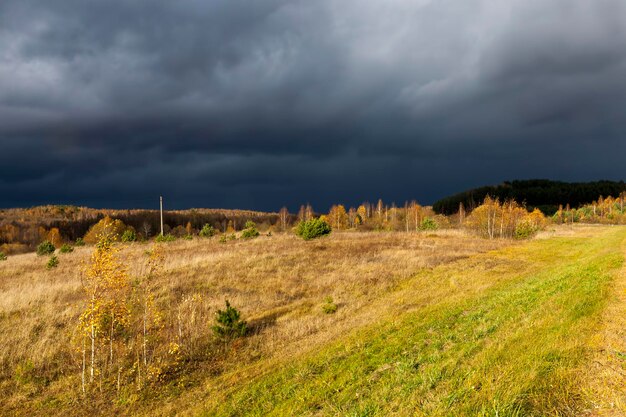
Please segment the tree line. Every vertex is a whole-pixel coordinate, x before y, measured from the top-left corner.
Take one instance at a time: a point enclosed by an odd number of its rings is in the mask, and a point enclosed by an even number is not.
[[[526,204],[520,199],[499,197],[497,193],[485,195],[478,203],[475,199],[489,188],[473,194],[469,193],[450,200],[443,205],[428,207],[412,201],[399,206],[394,203],[389,204],[379,200],[375,203],[364,202],[356,207],[347,207],[341,204],[333,204],[327,213],[316,213],[310,204],[302,205],[296,213],[291,213],[285,206],[276,213],[267,213],[237,210],[200,210],[168,211],[164,212],[164,234],[173,239],[201,235],[203,228],[209,227],[213,232],[228,235],[247,229],[246,222],[252,222],[259,230],[267,232],[293,230],[300,222],[318,218],[335,230],[386,231],[415,231],[454,227],[471,228],[470,216],[475,219],[496,202],[504,207],[515,208],[516,217],[523,210],[534,213],[546,213],[541,207]],[[67,206],[46,206],[29,209],[0,210],[0,253],[9,254],[31,251],[41,242],[49,241],[58,249],[65,243],[83,240],[88,243],[95,243],[100,232],[97,225],[104,220],[117,222],[118,238],[127,233],[126,241],[147,240],[160,234],[160,223],[159,212],[154,210],[97,210]],[[570,204],[559,204],[549,216],[554,223],[572,223],[576,222],[626,224],[624,209],[626,198],[626,191],[622,190],[613,196],[599,197],[577,207]],[[544,180],[505,183],[510,189],[540,187]],[[610,189],[614,186],[621,187],[623,183],[600,182]],[[510,231],[494,234],[511,237],[516,233]],[[494,232],[488,226],[490,238]],[[449,206],[454,203],[454,210]]]
[[[499,185],[475,188],[436,201],[433,205],[433,210],[437,213],[449,215],[456,213],[460,202],[470,211],[482,203],[485,197],[497,198],[501,201],[513,200],[525,205],[531,209],[538,208],[547,215],[554,215],[560,205],[568,205],[573,208],[577,208],[595,201],[601,196],[618,196],[626,190],[626,182],[602,181],[573,183],[545,180],[518,180],[505,182]]]
[[[7,253],[17,253],[31,251],[42,241],[49,240],[58,247],[62,241],[71,242],[84,238],[93,226],[106,217],[110,217],[119,220],[135,231],[138,239],[149,239],[160,234],[160,218],[158,210],[101,210],[72,206],[41,206],[27,209],[10,209],[0,210],[0,251]],[[279,223],[278,214],[243,210],[223,210],[194,209],[179,211],[164,211],[164,233],[179,237],[191,234],[197,234],[207,223],[220,232],[243,230],[247,221],[254,221],[263,229]],[[293,222],[294,215],[289,215],[288,222]]]

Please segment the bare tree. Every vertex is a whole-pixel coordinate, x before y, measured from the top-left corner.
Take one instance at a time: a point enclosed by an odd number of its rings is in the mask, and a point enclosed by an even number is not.
[[[301,205],[299,210],[298,213],[298,220],[301,221],[305,221],[306,219],[306,209],[304,205]]]
[[[313,218],[314,214],[312,206],[309,204],[307,204],[305,211],[305,220],[310,220]]]
[[[409,230],[409,207],[408,202],[405,201],[404,209],[405,219],[405,231],[408,232]]]
[[[282,207],[279,212],[279,218],[281,225],[282,230],[284,231],[287,229],[287,225],[289,218],[289,212],[287,208],[286,207]]]
[[[459,204],[459,209],[458,213],[459,217],[459,225],[463,225],[465,218],[466,212],[465,214],[465,209],[462,201]]]
[[[379,199],[377,205],[376,209],[377,215],[379,220],[383,220],[382,219],[383,203],[381,199]]]
[[[356,221],[357,213],[356,209],[354,207],[350,207],[349,211],[348,212],[348,216],[349,224],[350,228],[354,228],[356,226],[355,221]]]
[[[142,225],[142,230],[145,238],[148,239],[151,235],[151,228],[152,230],[150,223],[146,221],[144,221]]]

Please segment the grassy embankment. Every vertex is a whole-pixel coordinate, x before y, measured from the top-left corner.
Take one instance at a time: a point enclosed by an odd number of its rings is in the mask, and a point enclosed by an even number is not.
[[[623,261],[625,228],[590,230],[584,235],[535,241],[422,272],[387,302],[392,303],[427,297],[424,293],[438,293],[437,297],[414,311],[391,317],[339,340],[315,354],[289,364],[249,384],[234,384],[229,392],[214,394],[203,407],[205,415],[334,415],[515,416],[578,415],[599,399],[585,390],[589,376],[589,361],[593,360],[593,337],[600,329],[600,319]]]

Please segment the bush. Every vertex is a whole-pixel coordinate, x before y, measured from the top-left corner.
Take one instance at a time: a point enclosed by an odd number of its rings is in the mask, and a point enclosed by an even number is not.
[[[305,240],[309,240],[323,236],[331,233],[331,227],[328,223],[321,219],[314,219],[316,218],[306,221],[301,221],[298,225],[296,229],[296,234],[301,237]]]
[[[64,254],[73,252],[73,247],[68,244],[64,244],[60,247],[59,251]]]
[[[236,240],[236,238],[235,234],[228,234],[230,235],[225,234],[221,236],[220,235],[219,243],[227,243],[227,241],[234,240]]]
[[[332,314],[336,312],[338,307],[334,302],[331,296],[325,298],[325,302],[322,306],[322,311],[326,314]]]
[[[46,264],[47,269],[50,269],[55,268],[58,266],[59,262],[58,258],[56,255],[52,255],[49,259],[47,265]]]
[[[170,234],[167,234],[163,235],[158,235],[155,239],[156,242],[171,242],[176,240],[176,237]]]
[[[36,250],[37,255],[39,256],[43,256],[51,254],[55,252],[55,247],[51,242],[46,240],[46,241],[41,242],[38,246]]]
[[[523,220],[516,225],[514,237],[517,239],[528,239],[532,237],[537,233],[538,229],[536,225],[531,222]]]
[[[245,225],[245,229],[242,232],[241,236],[242,238],[247,239],[254,238],[259,236],[259,232],[256,228],[256,224],[255,223],[251,221],[247,221]]]
[[[235,308],[231,306],[228,300],[226,300],[226,310],[218,310],[216,314],[216,325],[212,327],[215,334],[222,339],[230,339],[245,336],[247,329],[247,323],[241,319],[241,313]]]
[[[0,261],[6,261],[7,259],[7,255],[3,252],[0,251]]]
[[[431,218],[427,217],[422,220],[422,221],[419,228],[424,231],[435,230],[436,230],[440,227],[439,226],[435,220]]]
[[[81,238],[77,238],[75,241],[74,246],[81,247],[79,246],[84,246],[85,244],[84,240]]]
[[[135,242],[137,239],[136,232],[132,229],[129,228],[124,231],[121,238],[122,242]]]
[[[199,236],[202,237],[210,237],[214,236],[217,232],[214,227],[209,224],[205,224],[199,233]]]
[[[193,236],[190,234],[186,234],[188,235],[184,235],[183,238],[185,240],[193,240]]]

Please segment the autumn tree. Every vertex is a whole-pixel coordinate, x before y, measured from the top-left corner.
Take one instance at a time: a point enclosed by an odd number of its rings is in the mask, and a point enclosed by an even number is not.
[[[487,196],[482,204],[473,210],[465,222],[465,227],[491,239],[498,237],[503,238],[526,238],[532,236],[539,230],[545,227],[546,219],[539,210],[535,210],[531,213],[511,199],[501,204],[498,199],[493,199]]]
[[[55,227],[53,227],[48,231],[47,236],[47,240],[51,242],[56,248],[60,248],[63,243],[63,240],[60,233],[59,229]]]
[[[87,299],[87,305],[80,317],[79,324],[80,333],[82,337],[82,389],[84,393],[87,384],[86,377],[87,366],[89,366],[89,383],[93,383],[98,367],[98,349],[103,347],[105,341],[108,337],[109,350],[108,361],[110,369],[114,360],[114,340],[117,330],[128,325],[129,313],[126,302],[130,288],[127,272],[117,258],[117,250],[114,246],[115,236],[111,233],[105,233],[100,236],[89,263],[82,276],[82,287]]]
[[[108,216],[104,216],[98,223],[94,224],[84,236],[84,241],[87,243],[96,243],[100,241],[101,236],[108,236],[116,240],[119,240],[127,227],[120,219],[113,219]]]
[[[344,205],[333,205],[330,210],[326,217],[329,223],[333,229],[346,229],[348,222],[348,216],[345,209]]]
[[[407,208],[407,212],[405,214],[405,228],[408,230],[412,230],[414,231],[419,230],[421,223],[423,219],[422,207],[415,201],[411,201]]]
[[[357,215],[359,219],[359,223],[361,224],[365,223],[368,219],[368,214],[366,206],[363,204],[361,204],[357,209]]]

